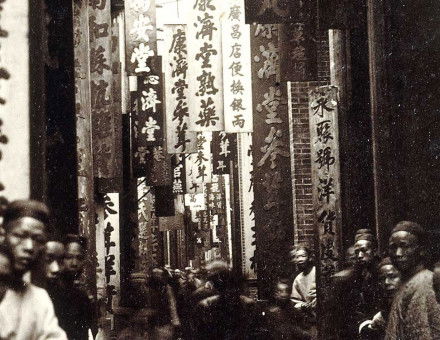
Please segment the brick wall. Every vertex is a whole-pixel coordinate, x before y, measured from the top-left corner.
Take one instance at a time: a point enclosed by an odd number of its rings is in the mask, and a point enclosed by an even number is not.
[[[295,234],[294,236],[295,244],[300,243],[308,243],[313,247],[314,225],[312,187],[311,179],[312,163],[310,144],[309,114],[308,107],[308,93],[310,88],[318,86],[328,85],[328,81],[317,81],[315,82],[294,82],[290,83],[289,103],[291,115],[291,152],[293,153],[292,162],[293,193],[294,207]]]

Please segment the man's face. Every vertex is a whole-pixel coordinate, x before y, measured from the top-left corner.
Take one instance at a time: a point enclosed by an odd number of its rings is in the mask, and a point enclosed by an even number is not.
[[[75,242],[70,242],[72,243],[67,244],[65,252],[64,261],[64,270],[67,274],[71,275],[76,276],[80,275],[82,271],[84,263],[84,256],[82,247],[79,243]]]
[[[355,243],[354,248],[357,263],[361,265],[362,266],[370,264],[373,261],[374,257],[374,248],[372,242],[367,240],[359,240]]]
[[[285,302],[289,300],[290,298],[290,293],[288,285],[284,283],[278,283],[275,292],[274,297],[276,301],[281,302]]]
[[[302,270],[306,268],[309,263],[309,257],[307,253],[308,252],[303,249],[298,249],[293,255],[293,263],[297,266],[299,270]]]
[[[51,241],[47,243],[45,249],[45,260],[46,278],[49,280],[54,281],[58,279],[63,269],[64,253],[64,246],[61,242]]]
[[[400,273],[397,268],[392,265],[383,265],[379,270],[379,283],[386,297],[392,298],[399,287],[401,282],[401,277]]]
[[[392,260],[395,265],[400,272],[405,273],[412,271],[415,267],[421,263],[421,249],[418,240],[416,236],[408,232],[404,231],[399,231],[392,234],[389,240],[389,253]]]
[[[46,241],[45,225],[40,221],[31,217],[22,217],[10,222],[7,229],[5,240],[8,247],[12,255],[13,270],[15,274],[19,275],[23,274],[31,269],[41,251],[42,251]]]

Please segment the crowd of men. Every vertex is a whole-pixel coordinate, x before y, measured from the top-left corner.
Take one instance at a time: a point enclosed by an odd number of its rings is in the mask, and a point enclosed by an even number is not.
[[[119,339],[315,339],[317,335],[317,317],[316,270],[312,251],[306,246],[298,245],[292,248],[288,265],[296,267],[295,275],[278,279],[273,285],[271,297],[265,301],[257,301],[246,295],[245,280],[223,260],[214,261],[201,268],[172,269],[168,267],[152,269],[139,292],[138,307],[132,314],[126,328],[114,335]],[[378,257],[376,236],[368,229],[359,229],[355,236],[354,245],[347,250],[345,268],[332,276],[332,296],[321,304],[327,311],[318,317],[328,327],[320,330],[323,339],[440,339],[440,265],[429,265],[427,233],[418,223],[403,220],[392,229],[386,256]],[[57,339],[99,339],[96,305],[79,283],[85,259],[86,241],[77,235],[68,235],[61,240],[50,239],[49,210],[43,203],[28,200],[10,202],[3,214],[2,228],[4,233],[0,238],[0,340]],[[38,286],[30,282],[29,273],[38,266],[44,274],[44,283]]]

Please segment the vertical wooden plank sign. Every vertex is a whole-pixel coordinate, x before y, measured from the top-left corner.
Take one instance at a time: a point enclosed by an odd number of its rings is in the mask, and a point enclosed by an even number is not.
[[[11,200],[28,197],[30,193],[30,183],[29,179],[30,165],[30,149],[29,140],[30,122],[29,111],[30,107],[29,90],[29,2],[25,1],[3,0],[0,5],[0,209],[6,203],[6,199]]]
[[[125,16],[126,38],[126,67],[129,75],[141,75],[150,72],[150,68],[147,62],[150,57],[157,56],[156,20],[155,0],[127,0],[124,2]]]
[[[254,124],[253,143],[255,211],[258,286],[260,296],[267,298],[276,279],[286,274],[286,260],[289,249],[293,242],[293,222],[291,180],[289,142],[288,117],[285,84],[279,84],[280,74],[278,43],[278,25],[254,25],[251,29],[252,75],[254,102]]]
[[[218,132],[213,132],[211,145],[213,174],[217,175],[230,174],[231,168],[231,161],[236,158],[237,140],[237,135],[232,133],[226,133],[223,131]]]
[[[216,0],[206,1],[192,0],[192,9],[187,29],[188,63],[189,105],[190,127],[190,131],[219,131],[224,130],[223,99],[222,66],[221,32],[220,23],[220,18],[223,0]]]
[[[224,16],[222,20],[222,38],[223,60],[224,109],[225,131],[230,133],[235,132],[252,132],[253,125],[252,120],[252,89],[251,74],[250,53],[250,30],[249,25],[245,25],[244,6],[244,0],[229,0],[226,6]]]
[[[114,178],[115,150],[113,146],[115,138],[115,129],[112,111],[113,104],[112,93],[113,86],[112,81],[113,76],[111,66],[111,30],[112,26],[110,8],[110,0],[90,0],[88,3],[89,25],[89,34],[90,86],[91,100],[93,151],[93,167],[95,177],[108,179]]]
[[[256,248],[255,221],[254,204],[253,171],[252,142],[252,135],[249,133],[244,133],[242,134],[238,134],[238,141],[239,183],[241,215],[242,241],[242,265],[243,273],[247,279],[256,279],[256,256],[255,258]]]
[[[187,50],[186,25],[164,25],[164,42],[168,58],[164,59],[165,83],[166,113],[167,143],[167,153],[188,153],[195,152],[196,148],[196,133],[189,131],[188,84],[188,67]]]
[[[113,315],[114,308],[118,306],[120,293],[120,249],[119,234],[120,230],[119,205],[119,194],[115,193],[111,193],[104,195],[104,237],[105,259],[105,269],[107,301],[107,311]]]
[[[88,239],[88,247],[87,251],[90,261],[85,268],[85,276],[87,277],[88,289],[94,290],[95,282],[94,278],[97,265],[95,261],[96,243],[95,207],[94,198],[94,181],[93,158],[91,132],[92,128],[89,57],[89,23],[87,1],[83,0],[73,1],[74,58],[75,96],[77,147],[77,167],[78,189],[79,227],[79,233]],[[103,267],[99,268],[104,271]]]
[[[338,263],[341,246],[340,240],[341,220],[340,181],[340,170],[339,149],[337,88],[333,86],[325,86],[312,89],[309,93],[309,110],[311,142],[312,168],[312,181],[315,216],[315,222],[319,247],[318,251],[319,257],[317,262],[318,274],[318,292],[321,303],[325,303],[330,295],[330,277],[338,268]]]

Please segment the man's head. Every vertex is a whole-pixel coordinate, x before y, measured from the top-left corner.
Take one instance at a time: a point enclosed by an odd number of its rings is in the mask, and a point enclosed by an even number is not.
[[[45,263],[45,270],[46,278],[50,281],[54,281],[58,280],[62,272],[64,265],[64,255],[65,251],[64,244],[58,241],[50,241],[46,243],[45,250],[45,257],[44,255]]]
[[[65,244],[65,251],[63,264],[64,266],[64,274],[68,277],[77,279],[81,274],[84,266],[85,256],[85,239],[77,235],[68,235]]]
[[[362,267],[368,266],[372,264],[375,258],[376,254],[376,240],[372,232],[367,229],[361,229],[356,233],[355,237],[354,250],[356,258],[356,264]]]
[[[40,202],[29,200],[19,200],[11,202],[6,208],[3,217],[3,227],[5,231],[5,244],[11,256],[13,266],[12,271],[13,276],[20,277],[26,272],[30,270],[36,262],[39,255],[43,249],[46,242],[49,220],[49,211],[46,205]]]
[[[292,288],[288,281],[289,280],[280,279],[276,284],[274,292],[274,299],[278,304],[282,304],[287,303],[290,299]]]
[[[378,268],[378,273],[379,283],[385,298],[392,299],[394,295],[399,287],[401,282],[401,275],[397,268],[393,264],[390,258],[386,257],[379,263]]]
[[[303,271],[310,267],[312,264],[312,255],[311,251],[307,246],[303,245],[299,245],[299,246],[294,247],[290,254],[291,254],[291,259],[298,269],[298,270]]]
[[[426,242],[425,239],[425,231],[419,224],[409,221],[400,221],[393,229],[389,241],[389,253],[393,263],[402,274],[404,276],[410,274],[419,266],[424,264],[424,259],[425,251],[424,246]]]

